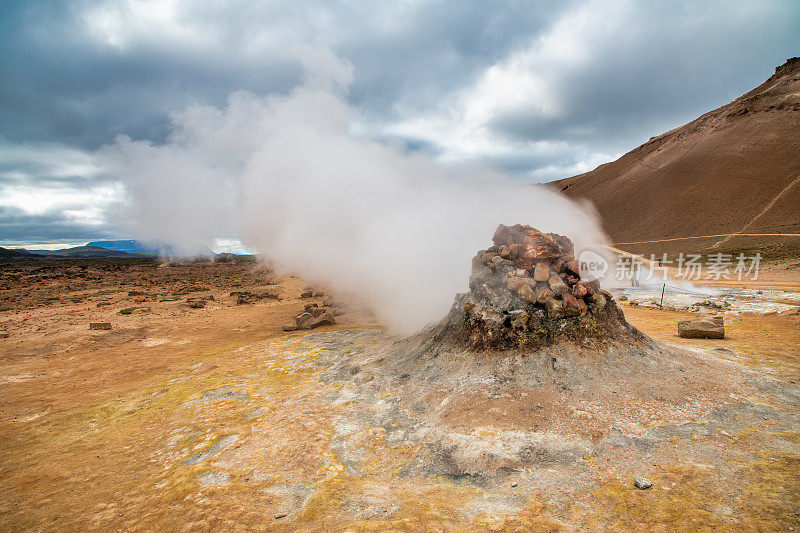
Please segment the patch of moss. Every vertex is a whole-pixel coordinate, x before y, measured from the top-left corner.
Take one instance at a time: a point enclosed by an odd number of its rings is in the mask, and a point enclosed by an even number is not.
[[[148,311],[151,309],[148,307],[129,307],[131,308],[126,308],[119,311],[119,314],[124,315],[130,315],[136,311],[141,309],[144,310]]]

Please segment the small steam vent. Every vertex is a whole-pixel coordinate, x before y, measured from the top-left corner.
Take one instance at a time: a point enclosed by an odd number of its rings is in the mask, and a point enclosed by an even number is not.
[[[544,233],[530,226],[520,224],[512,226],[499,225],[493,237],[493,245],[485,250],[480,250],[473,259],[468,293],[458,295],[449,315],[437,328],[436,337],[447,338],[472,350],[535,349],[562,341],[577,341],[587,345],[642,337],[640,333],[627,323],[611,294],[600,287],[599,280],[581,280],[579,264],[574,255],[574,245],[568,237],[552,233]]]

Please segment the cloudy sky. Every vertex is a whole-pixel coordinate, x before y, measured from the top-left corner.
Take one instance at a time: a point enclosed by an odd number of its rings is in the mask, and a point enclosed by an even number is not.
[[[87,1],[3,0],[0,11],[0,245],[38,247],[128,236],[115,215],[125,202],[125,186],[98,166],[95,152],[121,134],[158,144],[166,138],[170,117],[197,103],[222,107],[232,92],[245,90],[258,95],[287,93],[299,83],[302,72],[292,52],[302,45],[329,49],[354,66],[347,99],[358,114],[352,125],[353,134],[433,155],[444,163],[481,162],[508,173],[523,182],[543,182],[580,173],[615,158],[650,138],[727,102],[763,82],[786,58],[800,54],[800,2],[735,1],[675,2],[557,1],[351,1],[151,0]]]

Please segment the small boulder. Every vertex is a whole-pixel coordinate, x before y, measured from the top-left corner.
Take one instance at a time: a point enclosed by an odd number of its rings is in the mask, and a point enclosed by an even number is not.
[[[581,299],[587,296],[588,290],[583,282],[577,282],[572,288],[572,295],[576,297],[577,299]]]
[[[537,262],[535,266],[533,276],[534,280],[539,281],[547,281],[550,276],[550,267],[548,263],[544,262]]]
[[[691,319],[678,322],[678,335],[683,338],[696,338],[725,339],[724,328],[724,322],[722,316],[711,316]]]
[[[652,483],[649,479],[641,477],[637,477],[634,481],[634,486],[641,490],[646,490],[652,488]]]
[[[569,288],[567,284],[562,280],[560,276],[556,275],[549,276],[548,283],[551,290],[557,295],[561,295],[568,292]]]
[[[548,318],[553,319],[560,318],[564,316],[564,310],[560,301],[552,299],[545,304],[545,308]]]
[[[312,329],[323,325],[334,324],[336,323],[333,311],[330,308],[318,307],[316,308],[312,308],[300,314],[295,318],[296,324],[298,329]]]
[[[92,330],[109,330],[113,329],[111,323],[107,322],[97,322],[93,323],[89,323],[89,329]]]
[[[576,298],[570,294],[564,294],[562,300],[564,312],[567,316],[576,316],[581,314],[581,308]]]
[[[523,300],[530,303],[537,303],[537,296],[536,294],[529,284],[524,284],[516,291],[519,297]]]
[[[545,283],[537,284],[536,291],[536,302],[540,304],[545,304],[550,301],[554,298],[554,293],[549,289],[549,285]]]
[[[602,311],[605,307],[607,303],[607,300],[603,294],[595,293],[591,295],[590,294],[589,298],[592,308],[598,311]]]

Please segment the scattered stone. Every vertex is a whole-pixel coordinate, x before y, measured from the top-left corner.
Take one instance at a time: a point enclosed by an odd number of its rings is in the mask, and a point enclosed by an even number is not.
[[[325,296],[325,291],[321,289],[317,289],[310,287],[305,287],[301,293],[300,298],[322,297]]]
[[[5,339],[10,337],[10,334],[6,332],[0,332],[0,339]],[[90,328],[91,330],[91,326],[90,324]],[[110,327],[109,328],[110,330]]]
[[[190,308],[204,308],[208,302],[207,298],[202,297],[200,298],[187,298],[187,303]],[[213,297],[210,298],[213,299]]]
[[[634,481],[635,487],[641,490],[646,490],[652,488],[652,483],[649,479],[641,477],[637,477]]]
[[[93,323],[89,323],[89,329],[92,330],[109,330],[113,329],[111,323],[107,322],[97,322]]]
[[[678,335],[683,338],[696,338],[721,339],[725,339],[724,328],[724,319],[720,316],[711,316],[685,320],[678,322]]]
[[[297,329],[312,329],[324,325],[331,325],[336,323],[333,311],[329,308],[321,307],[313,307],[295,317],[296,325]]]
[[[289,332],[298,330],[298,329],[297,325],[291,324],[287,325],[282,326],[282,330],[285,332]]]
[[[276,519],[281,519],[286,517],[288,515],[285,513],[278,513],[274,515],[275,520]]]
[[[230,296],[237,296],[237,305],[252,304],[264,299],[269,299],[280,300],[279,290],[275,289],[270,289],[260,293],[255,293],[247,291],[234,291],[230,293]]]

